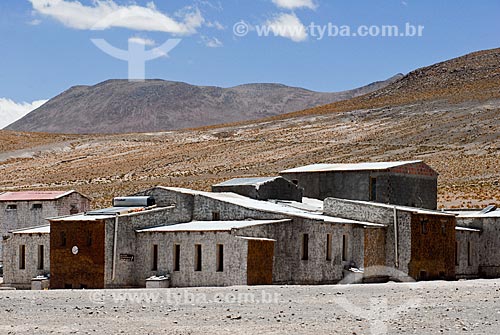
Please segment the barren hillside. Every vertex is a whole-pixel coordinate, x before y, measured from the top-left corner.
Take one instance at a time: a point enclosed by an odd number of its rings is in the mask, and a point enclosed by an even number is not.
[[[352,90],[334,93],[323,93],[277,84],[250,84],[227,88],[189,85],[185,83],[160,80],[147,80],[143,82],[132,82],[125,80],[109,80],[93,86],[76,86],[69,89],[6,128],[12,130],[58,133],[122,133],[173,130],[225,123],[259,119],[296,111],[354,97],[377,90],[401,78],[403,75],[397,75],[385,81],[378,82]]]
[[[4,157],[11,157],[0,162],[0,189],[53,188],[74,188],[96,199],[95,206],[107,205],[110,198],[158,184],[206,189],[212,184],[231,177],[240,176],[272,175],[283,169],[315,162],[345,162],[423,159],[440,173],[439,201],[441,206],[449,207],[485,205],[492,201],[500,204],[500,77],[500,50],[496,49],[473,54],[412,72],[396,84],[362,97],[276,119],[243,124],[171,132],[67,138],[55,139],[53,144],[27,157],[3,151]],[[0,132],[1,136],[18,136],[13,133]]]

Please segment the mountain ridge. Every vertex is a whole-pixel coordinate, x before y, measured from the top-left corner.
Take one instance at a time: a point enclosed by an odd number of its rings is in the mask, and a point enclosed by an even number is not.
[[[252,120],[283,114],[361,95],[381,88],[403,77],[399,74],[384,81],[378,81],[356,89],[332,93],[311,91],[306,89],[273,83],[250,83],[227,88],[212,86],[197,86],[182,82],[152,79],[141,82],[132,82],[121,79],[113,79],[104,81],[95,85],[78,85],[71,87],[19,120],[4,129],[21,131],[75,134],[92,133],[122,133],[149,132],[173,130]]]

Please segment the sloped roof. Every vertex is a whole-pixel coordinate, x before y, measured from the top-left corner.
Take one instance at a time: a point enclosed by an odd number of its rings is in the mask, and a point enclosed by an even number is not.
[[[5,192],[0,194],[0,201],[39,201],[56,200],[63,197],[76,192],[74,189],[69,191],[29,191],[9,192]]]
[[[423,162],[420,160],[413,161],[407,161],[385,162],[376,162],[354,163],[340,164],[342,163],[328,164],[314,164],[290,169],[279,172],[281,173],[290,173],[313,172],[343,171],[365,171],[380,170],[384,170],[409,164],[414,164]]]
[[[283,177],[275,176],[273,177],[262,177],[240,178],[236,178],[225,181],[215,185],[213,186],[236,186],[249,185],[253,185],[257,186]]]
[[[185,194],[198,195],[216,200],[225,202],[250,209],[259,210],[271,213],[286,215],[322,221],[331,223],[346,224],[353,224],[377,227],[384,227],[384,225],[369,222],[365,222],[318,214],[305,210],[281,204],[268,201],[257,200],[234,193],[226,192],[207,192],[174,187],[157,186],[160,188]]]
[[[279,223],[291,221],[290,219],[283,219],[279,220],[257,220],[235,221],[194,221],[186,223],[167,225],[136,230],[136,232],[140,233],[155,232],[170,232],[193,231],[229,231],[236,228],[242,228],[259,225],[268,224]]]
[[[34,227],[21,229],[13,231],[11,232],[14,234],[49,234],[50,232],[50,225],[44,225],[42,226]]]

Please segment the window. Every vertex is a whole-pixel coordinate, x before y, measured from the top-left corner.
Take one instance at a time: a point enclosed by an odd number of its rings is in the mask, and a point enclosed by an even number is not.
[[[156,244],[154,244],[152,248],[152,263],[151,270],[153,271],[157,271],[158,267],[158,245]]]
[[[32,207],[33,210],[41,210],[42,208],[42,204],[33,204]]]
[[[309,234],[303,234],[302,237],[302,255],[301,259],[304,260],[308,260],[309,239]]]
[[[67,239],[66,232],[61,232],[60,234],[60,238],[61,244],[60,242],[61,247],[65,247],[67,243]]]
[[[70,210],[70,215],[73,215],[79,213],[78,207],[77,206],[72,204]]]
[[[347,256],[348,252],[347,237],[346,235],[343,235],[342,240],[342,261],[347,261],[348,255]]]
[[[293,179],[292,182],[293,184],[298,185],[298,180],[297,179]]]
[[[213,211],[212,214],[212,221],[220,221],[220,212],[216,211]]]
[[[178,244],[174,245],[174,271],[180,271],[180,246],[181,245]]]
[[[455,265],[458,266],[459,264],[459,245],[458,240],[455,244]]]
[[[428,229],[427,224],[428,226],[428,220],[421,220],[421,234],[427,234]]]
[[[26,249],[25,245],[20,245],[19,248],[19,269],[24,270],[26,266]]]
[[[86,243],[88,247],[92,246],[92,242],[93,242],[92,238],[92,234],[89,230],[88,232],[87,230]]]
[[[37,269],[39,270],[43,270],[44,268],[44,245],[39,245],[38,248],[38,262]]]
[[[441,226],[441,231],[442,235],[446,235],[446,226],[443,222]]]
[[[371,179],[370,177],[370,200],[372,201],[376,201],[377,197],[377,179],[372,177]]]
[[[9,210],[17,210],[17,205],[13,204],[9,204],[11,205],[7,205],[6,209]]]
[[[467,252],[468,266],[472,266],[472,248],[471,243],[472,242],[468,241],[467,246]]]
[[[216,255],[217,259],[216,270],[218,272],[223,272],[224,264],[224,252],[223,245],[221,244],[217,244]]]
[[[327,234],[326,241],[326,259],[327,261],[331,261],[332,259],[332,234]]]
[[[202,247],[200,244],[196,244],[195,247],[195,271],[202,271]]]

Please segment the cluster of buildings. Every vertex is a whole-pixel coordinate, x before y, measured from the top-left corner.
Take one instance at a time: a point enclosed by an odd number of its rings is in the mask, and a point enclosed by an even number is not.
[[[500,211],[493,206],[475,211],[437,211],[437,172],[421,161],[349,164],[316,164],[283,171],[276,177],[242,178],[229,180],[213,186],[211,192],[159,186],[125,197],[115,198],[112,207],[99,210],[90,210],[91,200],[75,191],[63,192],[7,192],[0,195],[0,231],[3,237],[0,259],[4,267],[4,285],[19,288],[28,288],[41,282],[52,289],[151,287],[159,285],[178,287],[277,284],[336,284],[351,273],[363,274],[364,280],[404,279],[408,276],[416,280],[500,277]]]

